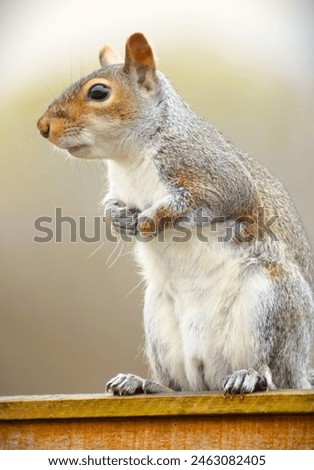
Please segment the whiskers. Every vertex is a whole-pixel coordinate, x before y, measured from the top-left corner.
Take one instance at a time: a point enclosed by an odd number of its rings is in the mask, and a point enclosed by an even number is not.
[[[106,242],[102,242],[96,249],[87,256],[87,259],[89,259],[93,256],[103,247],[104,247],[105,243]]]
[[[58,147],[54,145],[49,147],[52,149],[53,153],[59,154],[59,155],[61,154],[66,160],[70,158],[71,157],[69,153],[64,149]]]
[[[106,262],[106,264],[108,268],[108,270],[112,268],[120,258],[131,255],[132,254],[132,250],[126,251],[128,252],[123,253],[125,246],[122,242],[123,241],[120,237],[114,248],[112,252],[109,256]],[[114,259],[113,260],[113,261],[110,260]]]
[[[56,98],[56,96],[51,89],[45,82],[44,85],[47,91],[48,91],[54,101]],[[48,105],[51,103],[48,103],[47,106],[48,108]]]
[[[135,290],[145,282],[145,279],[144,278],[140,280],[135,286],[136,287],[133,287],[125,297],[125,299],[129,297]]]
[[[116,243],[114,248],[113,250],[107,259],[106,263],[107,267],[109,263],[112,258],[118,249],[121,243],[121,239],[119,239],[117,243]],[[110,266],[109,267],[110,269]]]
[[[87,129],[81,126],[76,125],[76,126],[71,125],[67,125],[64,130],[63,135],[61,139],[62,146],[66,147],[91,145],[94,143],[94,139],[92,137],[92,133]]]

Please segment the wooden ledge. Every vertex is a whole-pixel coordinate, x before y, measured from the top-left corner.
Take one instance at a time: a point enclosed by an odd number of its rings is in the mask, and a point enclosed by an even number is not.
[[[243,449],[314,449],[314,393],[310,391],[291,390],[278,392],[258,393],[241,397],[226,398],[220,393],[178,394],[151,396],[115,397],[108,395],[64,395],[0,397],[0,449],[131,449],[222,449],[226,450]]]
[[[166,395],[152,395],[148,396],[142,395],[127,397],[112,396],[107,394],[77,395],[54,395],[0,397],[0,420],[20,420],[82,418],[111,418],[177,416],[222,415],[309,414],[314,414],[314,392],[306,390],[283,390],[278,392],[257,393],[243,396],[225,397],[220,393],[212,393],[184,394],[178,393]]]

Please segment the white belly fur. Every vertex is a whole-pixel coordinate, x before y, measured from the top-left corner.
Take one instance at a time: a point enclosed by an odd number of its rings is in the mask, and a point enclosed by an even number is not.
[[[254,324],[258,320],[260,299],[272,288],[267,277],[262,270],[253,260],[247,259],[242,249],[236,249],[225,243],[217,242],[216,233],[208,243],[200,242],[194,235],[188,243],[174,243],[170,241],[172,231],[168,231],[167,240],[163,243],[159,243],[155,240],[147,244],[137,243],[137,258],[143,269],[143,273],[150,288],[162,293],[172,300],[167,307],[169,311],[165,314],[165,303],[161,304],[159,310],[157,305],[145,305],[144,325],[153,324],[154,328],[146,328],[149,332],[148,341],[160,341],[167,344],[168,357],[163,358],[164,366],[171,370],[184,389],[203,390],[205,385],[210,389],[222,389],[222,378],[236,370],[255,367],[257,359],[257,348]],[[182,378],[182,370],[186,372]]]

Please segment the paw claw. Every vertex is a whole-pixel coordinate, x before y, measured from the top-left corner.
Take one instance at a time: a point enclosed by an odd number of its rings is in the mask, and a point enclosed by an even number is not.
[[[273,389],[274,385],[272,382],[271,371],[267,366],[262,366],[260,372],[258,372],[253,369],[243,370],[239,370],[230,375],[225,378],[223,388],[225,397],[228,395],[233,396],[239,393],[242,399],[244,394],[251,393],[258,390],[260,391],[262,390]]]
[[[115,395],[123,396],[124,395],[132,395],[136,393],[143,393],[143,385],[144,381],[139,377],[132,374],[125,374],[121,373],[109,381],[106,385],[106,391]]]
[[[125,374],[121,373],[106,383],[106,391],[115,395],[133,395],[141,393],[147,394],[151,394],[168,392],[168,393],[173,391],[165,386],[137,376],[132,374]]]

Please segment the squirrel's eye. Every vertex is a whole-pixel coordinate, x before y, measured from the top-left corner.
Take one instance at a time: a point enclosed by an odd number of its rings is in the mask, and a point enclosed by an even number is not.
[[[92,86],[88,93],[88,99],[90,100],[99,101],[103,101],[108,98],[110,94],[110,90],[106,85],[102,84],[97,84],[93,86]]]

